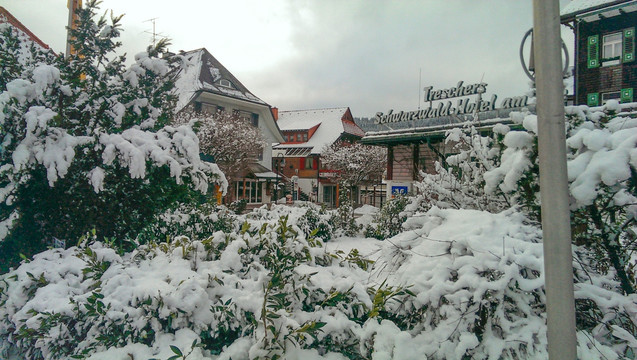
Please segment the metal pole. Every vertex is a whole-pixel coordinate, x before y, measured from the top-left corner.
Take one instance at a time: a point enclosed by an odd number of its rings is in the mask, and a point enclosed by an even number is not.
[[[562,73],[560,25],[558,0],[533,0],[534,36],[534,57],[536,68],[539,164],[545,277],[548,345],[549,358],[557,360],[575,360],[577,355],[576,346],[574,296],[568,186],[566,167],[566,151],[563,94],[564,90]]]
[[[279,180],[279,166],[277,161],[277,165],[276,170],[277,171],[276,176],[276,186],[274,196],[275,204],[279,203],[278,202],[278,198]]]
[[[74,50],[71,44],[71,29],[75,29],[75,21],[77,17],[76,10],[82,6],[82,0],[68,0],[67,8],[69,9],[68,20],[67,38],[65,56],[68,58]]]

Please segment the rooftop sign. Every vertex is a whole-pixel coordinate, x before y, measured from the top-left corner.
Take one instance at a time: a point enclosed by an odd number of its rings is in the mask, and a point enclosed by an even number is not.
[[[520,108],[526,106],[528,101],[528,96],[511,97],[506,98],[500,102],[500,106],[496,108],[497,95],[493,94],[489,100],[482,100],[482,94],[486,91],[487,83],[478,83],[465,86],[463,81],[459,81],[457,86],[447,89],[435,90],[430,86],[424,88],[424,101],[430,102],[430,106],[425,109],[406,112],[402,111],[394,113],[393,110],[389,110],[386,115],[381,112],[376,113],[375,120],[376,124],[392,123],[396,122],[421,120],[446,116],[463,115],[499,109]],[[446,99],[458,98],[472,95],[477,95],[477,99],[471,102],[471,98],[462,98],[458,99],[454,102]],[[432,105],[432,101],[439,101],[436,107]]]
[[[463,86],[463,81],[459,81],[457,86],[449,89],[437,90],[432,91],[433,86],[429,86],[424,88],[424,100],[428,102],[432,101],[471,95],[474,95],[485,92],[487,84],[485,83],[479,83],[471,85]]]

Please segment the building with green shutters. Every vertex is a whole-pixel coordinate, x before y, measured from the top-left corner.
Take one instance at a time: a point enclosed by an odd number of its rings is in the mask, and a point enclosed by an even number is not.
[[[612,99],[625,103],[637,101],[633,92],[637,86],[637,62],[635,58],[635,28],[637,24],[637,0],[572,0],[561,11],[561,23],[573,29],[575,36],[575,50],[574,73],[575,105],[599,106]]]

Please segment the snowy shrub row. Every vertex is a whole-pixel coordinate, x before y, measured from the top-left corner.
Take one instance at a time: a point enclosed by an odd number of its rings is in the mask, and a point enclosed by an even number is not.
[[[5,336],[4,347],[10,343],[28,358],[110,358],[121,347],[135,359],[167,356],[171,351],[166,342],[167,338],[184,353],[193,350],[189,358],[216,355],[236,358],[276,358],[282,356],[288,347],[313,349],[317,352],[360,352],[354,333],[369,317],[380,317],[389,296],[380,295],[381,302],[369,294],[391,290],[391,297],[397,299],[409,295],[399,289],[365,287],[364,282],[368,262],[352,254],[340,256],[326,252],[315,239],[306,240],[288,225],[286,216],[274,224],[250,225],[246,222],[239,233],[217,232],[202,241],[180,237],[169,243],[149,243],[124,256],[99,242],[86,246],[52,250],[36,255],[35,259],[2,278],[0,305],[0,333]]]
[[[314,358],[351,359],[547,358],[546,349],[541,230],[520,213],[513,210],[495,214],[482,211],[433,209],[409,218],[404,226],[410,229],[380,244],[375,263],[352,250],[349,254],[328,251],[320,242],[297,231],[302,212],[277,205],[271,213],[290,213],[273,221],[263,208],[256,211],[237,232],[218,231],[206,238],[177,237],[169,242],[150,242],[123,256],[102,243],[46,251],[0,279],[0,346],[6,354],[15,352],[32,359],[86,358],[91,359],[165,359],[180,353],[187,359],[229,359]],[[621,295],[619,283],[610,275],[599,274],[591,264],[594,258],[584,248],[576,248],[574,265],[578,323],[579,359],[618,359],[632,356],[637,348],[636,330],[637,295]]]

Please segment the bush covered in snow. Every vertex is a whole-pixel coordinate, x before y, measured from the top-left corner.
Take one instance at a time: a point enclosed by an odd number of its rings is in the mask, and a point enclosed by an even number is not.
[[[205,192],[210,182],[217,182],[224,186],[226,180],[217,166],[200,160],[198,139],[190,126],[169,126],[175,101],[171,93],[173,86],[172,77],[179,62],[158,57],[166,42],[137,55],[133,64],[127,69],[124,65],[125,59],[114,55],[120,31],[120,17],[96,17],[98,2],[90,0],[86,7],[78,10],[78,28],[72,31],[72,45],[77,53],[66,58],[46,53],[25,45],[19,31],[3,23],[0,32],[0,57],[3,61],[3,71],[0,80],[0,211],[0,239],[9,238],[0,245],[2,271],[15,260],[19,252],[29,255],[46,248],[46,241],[55,238],[72,241],[93,228],[101,238],[131,238],[157,214],[164,211],[178,201],[190,201],[192,189]],[[4,58],[11,60],[5,73]]]
[[[575,244],[584,246],[595,254],[597,271],[614,273],[621,284],[622,291],[629,294],[635,292],[637,284],[633,268],[637,265],[634,254],[637,245],[635,233],[637,220],[637,119],[619,114],[622,106],[612,100],[602,107],[594,108],[575,106],[566,108],[567,165],[571,199],[572,231]],[[447,159],[447,163],[455,165],[445,169],[439,165],[440,174],[435,175],[423,174],[424,178],[419,187],[425,194],[424,198],[434,205],[443,207],[481,209],[498,212],[517,204],[530,217],[539,220],[540,216],[537,134],[537,117],[529,113],[512,113],[513,126],[497,125],[490,137],[480,135],[473,126],[448,132],[446,141],[458,144],[459,154]]]
[[[350,188],[350,191],[345,190],[341,190],[339,194],[339,199],[338,208],[332,212],[331,222],[335,230],[335,236],[355,236],[360,232],[361,228],[355,221],[354,213],[354,209],[351,196],[352,196],[353,192]]]
[[[165,359],[180,353],[187,359],[271,359],[275,358],[336,359],[428,359],[546,358],[546,346],[541,233],[539,227],[514,210],[493,214],[482,211],[432,209],[409,219],[410,229],[384,242],[369,243],[378,246],[374,263],[355,252],[328,252],[319,241],[304,236],[298,229],[299,208],[275,207],[268,213],[264,207],[246,218],[240,231],[219,231],[206,238],[177,237],[169,242],[151,242],[123,255],[100,242],[43,252],[11,273],[0,276],[0,347],[4,353],[17,352],[30,359],[86,358],[91,359]],[[575,249],[576,298],[578,313],[579,359],[617,359],[631,356],[637,349],[636,331],[637,295],[621,295],[618,281],[591,268],[592,255],[584,248]],[[273,214],[287,214],[272,221]],[[368,246],[362,238],[359,246]]]
[[[218,232],[199,241],[180,236],[170,242],[150,243],[123,255],[99,242],[66,250],[55,249],[40,254],[17,270],[2,277],[0,297],[0,332],[5,350],[11,345],[30,359],[57,359],[70,357],[98,359],[129,353],[134,360],[170,356],[172,344],[185,354],[192,351],[190,358],[219,355],[223,358],[275,358],[283,356],[290,349],[314,349],[314,354],[334,352],[351,353],[361,359],[356,333],[368,318],[382,318],[385,305],[409,295],[400,289],[386,287],[370,288],[361,281],[368,273],[356,264],[368,264],[352,254],[343,257],[326,252],[315,239],[303,237],[287,224],[288,218],[284,217],[272,224],[245,223],[240,232]]]
[[[308,238],[313,237],[324,242],[329,240],[333,237],[334,231],[334,225],[332,220],[333,212],[329,212],[323,207],[311,203],[307,203],[301,206],[306,211],[299,219],[297,224],[303,233]]]
[[[379,213],[374,216],[372,223],[366,226],[364,233],[366,237],[370,237],[382,240],[392,237],[403,231],[402,225],[407,219],[407,213],[405,213],[405,209],[410,199],[405,196],[399,196],[384,203]]]
[[[218,206],[208,203],[201,204],[183,204],[175,209],[171,209],[162,214],[156,216],[150,224],[140,231],[135,240],[136,244],[145,244],[152,241],[172,239],[177,237],[184,236],[191,238],[206,238],[219,231],[231,233],[240,229],[241,221],[233,212],[222,206]]]

